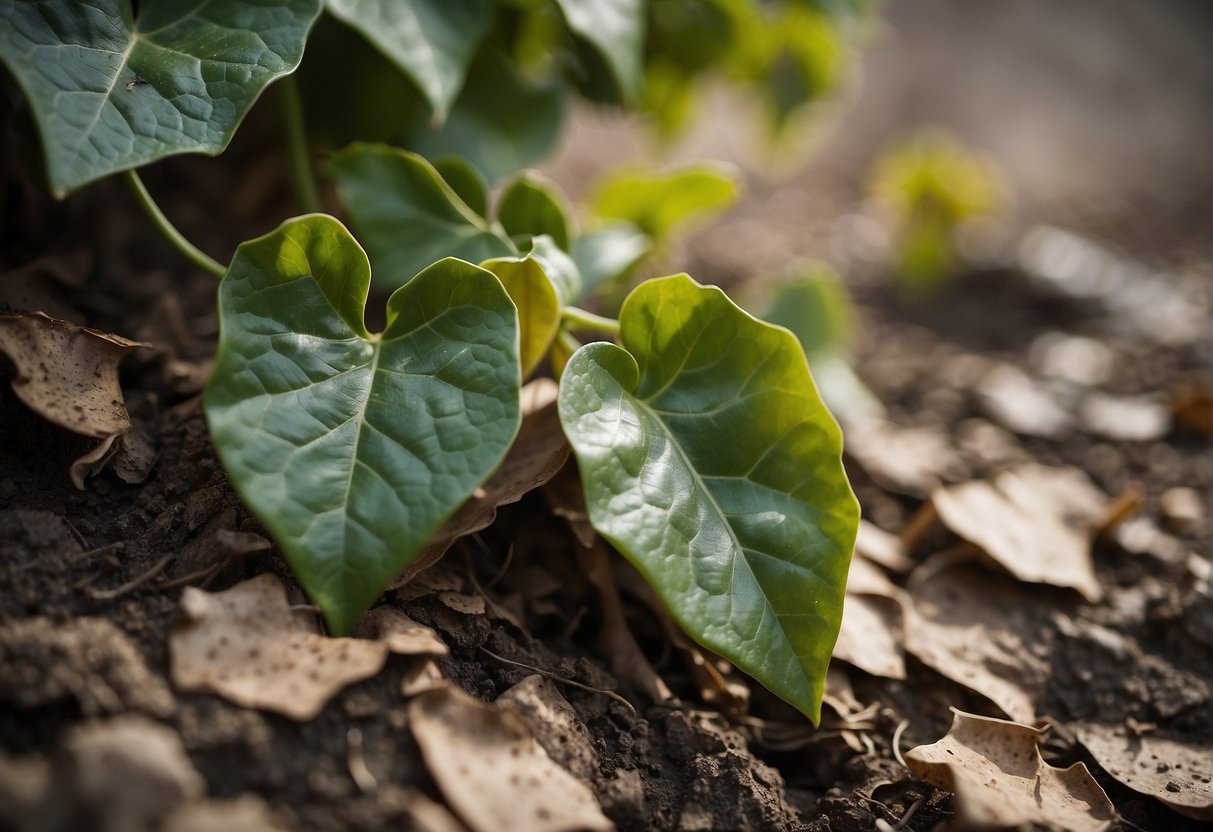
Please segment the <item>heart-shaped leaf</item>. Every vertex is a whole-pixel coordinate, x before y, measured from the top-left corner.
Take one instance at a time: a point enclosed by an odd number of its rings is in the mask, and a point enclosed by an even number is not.
[[[216,366],[205,398],[212,439],[237,491],[274,536],[308,594],[321,607],[333,632],[343,633],[440,526],[499,464],[520,424],[517,312],[493,274],[456,259],[445,259],[424,270],[388,299],[386,330],[368,334],[362,319],[371,276],[367,257],[346,229],[331,217],[313,215],[289,221],[270,234],[240,245],[219,290],[221,333]]]
[[[479,43],[487,33],[492,22],[492,12],[489,0],[410,0],[406,2],[384,2],[380,0],[326,0],[328,9],[337,17],[359,31],[403,72],[416,83],[428,100],[437,119],[443,120],[463,84],[469,65]]]
[[[605,60],[624,100],[631,103],[639,102],[643,78],[643,56],[646,10],[642,0],[557,0],[570,30],[590,43]]]
[[[536,236],[546,234],[562,249],[568,251],[570,240],[570,226],[567,208],[559,189],[552,183],[536,174],[527,172],[514,179],[506,188],[498,205],[497,217],[508,234]]]
[[[400,286],[426,265],[448,255],[476,263],[490,258],[518,254],[506,236],[460,199],[429,162],[418,155],[384,145],[355,143],[335,156],[329,170],[338,182],[353,226],[369,255],[375,270],[377,283],[389,289]]]
[[[702,286],[682,275],[645,282],[626,299],[620,318],[623,347],[598,342],[578,349],[562,373],[559,398],[561,420],[577,457],[592,524],[644,573],[687,634],[737,665],[817,722],[828,660],[839,630],[846,579],[858,521],[858,507],[841,466],[841,433],[815,391],[802,351],[792,334],[754,319],[735,306],[719,289]]]
[[[308,33],[320,10],[322,0],[143,0],[136,17],[130,0],[47,0],[35,3],[24,0],[0,0],[0,55],[27,95],[41,132],[52,189],[59,195],[114,172],[135,167],[168,155],[192,151],[220,153],[260,92],[273,80],[296,70]]]

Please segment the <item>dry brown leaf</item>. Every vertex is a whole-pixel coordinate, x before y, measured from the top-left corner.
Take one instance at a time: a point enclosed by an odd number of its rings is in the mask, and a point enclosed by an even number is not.
[[[1170,431],[1172,418],[1171,407],[1156,396],[1112,396],[1103,394],[1091,393],[1085,397],[1079,411],[1079,416],[1085,429],[1089,432],[1115,441],[1138,442],[1155,441],[1165,436]]]
[[[856,554],[899,574],[908,574],[917,563],[906,555],[904,546],[898,537],[878,527],[866,520],[861,519],[859,525],[855,546]]]
[[[0,307],[19,312],[40,312],[53,317],[68,319],[78,314],[78,310],[72,307],[64,298],[79,298],[91,270],[92,255],[87,249],[72,252],[45,256],[0,276]]]
[[[409,723],[426,765],[450,806],[474,832],[554,832],[613,829],[587,786],[551,760],[532,735],[524,719],[513,709],[481,703],[453,687],[448,686],[421,693],[409,703]]]
[[[391,652],[404,655],[422,655],[441,656],[449,654],[449,650],[436,631],[415,621],[403,612],[391,606],[383,605],[372,610],[360,619],[352,632],[354,636],[382,641]]]
[[[1073,429],[1073,420],[1068,410],[1059,400],[1059,396],[1050,386],[1035,379],[1016,366],[1008,364],[999,364],[987,373],[977,385],[978,398],[989,416],[1011,431],[1022,435],[1049,438],[1058,438]]]
[[[285,590],[277,577],[267,573],[215,594],[191,587],[186,589],[181,600],[184,617],[172,631],[170,645],[173,682],[182,690],[210,690],[237,704],[271,710],[297,720],[307,720],[316,716],[331,697],[345,686],[378,673],[387,659],[388,647],[384,642],[345,638],[328,638],[319,634],[289,609]]]
[[[415,696],[426,691],[441,687],[447,684],[440,668],[434,659],[430,658],[413,665],[406,673],[401,686],[401,694],[407,698]]]
[[[879,485],[893,491],[916,497],[924,497],[943,482],[958,480],[966,474],[966,467],[946,436],[930,428],[922,427],[906,428],[878,419],[869,419],[849,427],[846,436],[846,450]]]
[[[1045,764],[1036,745],[1043,732],[1031,726],[964,713],[953,707],[954,721],[946,737],[931,745],[916,747],[905,754],[906,763],[917,778],[955,794],[956,823],[963,829],[989,828],[1006,829],[1036,825],[1067,832],[1100,832],[1110,826],[1115,814],[1112,804],[1081,762],[1062,770]]]
[[[118,365],[128,351],[148,345],[36,313],[0,316],[0,349],[12,362],[16,371],[12,384],[13,391],[23,403],[47,421],[78,434],[100,440],[98,445],[73,463],[69,473],[74,485],[82,490],[85,477],[97,472],[122,448],[121,440],[132,429],[118,377]]]
[[[439,531],[393,583],[393,587],[403,586],[419,573],[436,563],[457,540],[487,528],[494,520],[499,507],[517,502],[528,493],[549,481],[563,467],[569,456],[570,448],[564,436],[554,402],[554,382],[547,378],[535,380],[522,389],[524,411],[528,403],[543,406],[525,415],[518,436],[502,463],[490,478]]]
[[[939,560],[931,559],[919,569],[930,576],[911,585],[912,604],[905,607],[905,650],[936,671],[988,698],[1011,718],[1026,722],[1035,720],[1035,705],[1043,693],[1048,677],[1048,664],[1032,652],[1030,645],[1041,645],[1040,630],[1047,626],[1048,610],[1010,579],[972,565],[939,568]]]
[[[601,775],[591,735],[574,710],[552,681],[538,674],[533,674],[498,696],[497,704],[511,707],[518,711],[531,728],[532,732],[550,757],[582,781],[592,782]]]
[[[930,502],[940,521],[958,536],[974,544],[1021,581],[1074,588],[1090,601],[1099,601],[1104,593],[1095,575],[1090,551],[1091,541],[1107,510],[1107,497],[1078,469],[1026,465],[999,475],[993,482],[976,481],[941,489],[932,494]]]
[[[284,827],[276,821],[268,804],[257,795],[246,793],[229,800],[209,800],[197,801],[183,805],[165,819],[157,832],[284,832]]]
[[[1082,723],[1072,727],[1080,742],[1100,766],[1119,782],[1139,793],[1154,797],[1179,813],[1201,820],[1213,820],[1213,751],[1153,735],[1138,735],[1122,725],[1110,726],[1092,723]]]
[[[888,599],[847,592],[839,636],[833,651],[833,657],[844,661],[870,674],[895,679],[906,679],[905,659],[901,641],[902,615],[900,605]]]

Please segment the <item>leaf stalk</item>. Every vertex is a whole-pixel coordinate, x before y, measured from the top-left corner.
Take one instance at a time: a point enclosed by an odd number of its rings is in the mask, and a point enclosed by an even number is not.
[[[203,270],[218,278],[223,278],[227,268],[208,255],[184,237],[168,219],[152,197],[139,175],[133,170],[126,170],[123,175],[143,210],[160,232],[184,257]]]
[[[293,186],[300,206],[305,213],[319,213],[322,209],[318,188],[311,163],[301,96],[296,76],[290,74],[280,83],[284,126]]]
[[[620,325],[618,320],[598,315],[579,308],[570,306],[562,308],[561,315],[564,324],[571,329],[595,331],[616,337],[620,334]]]

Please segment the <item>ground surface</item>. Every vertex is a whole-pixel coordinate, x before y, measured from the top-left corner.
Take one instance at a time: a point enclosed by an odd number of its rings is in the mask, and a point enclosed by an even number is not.
[[[897,568],[875,567],[889,583],[863,595],[876,613],[833,677],[821,730],[670,632],[618,555],[578,542],[576,487],[564,478],[502,510],[492,528],[451,548],[435,576],[384,600],[435,630],[451,652],[436,662],[441,675],[480,701],[492,701],[540,669],[557,681],[542,701],[571,704],[563,719],[528,721],[549,754],[589,787],[605,815],[620,829],[868,830],[880,823],[922,831],[955,819],[960,800],[915,778],[896,757],[945,736],[950,709],[1052,724],[1041,751],[1053,767],[1084,762],[1114,804],[1118,829],[1192,830],[1209,790],[1211,734],[1209,548],[1209,283],[1207,183],[1148,218],[1108,209],[1093,220],[1072,210],[1074,237],[1038,223],[1065,220],[1066,204],[1016,217],[964,275],[927,302],[906,299],[889,282],[881,247],[854,217],[859,202],[837,185],[830,220],[810,180],[783,187],[755,184],[750,201],[675,255],[694,276],[745,290],[786,254],[829,253],[854,286],[860,317],[855,368],[887,409],[880,432],[849,436],[848,468],[868,521],[901,538]],[[267,571],[295,585],[275,551],[234,545],[231,532],[261,533],[228,485],[210,447],[197,398],[215,340],[213,287],[160,242],[118,186],[103,183],[58,206],[40,196],[11,152],[7,157],[3,267],[11,271],[39,253],[57,256],[34,279],[53,315],[154,344],[122,363],[122,386],[135,423],[157,450],[150,476],[131,485],[107,469],[76,491],[66,470],[91,443],[43,422],[0,386],[0,829],[131,828],[130,805],[165,828],[352,830],[461,828],[443,806],[455,806],[412,732],[418,658],[392,654],[382,671],[337,693],[316,717],[303,722],[173,686],[168,644],[187,584],[218,592]],[[1090,553],[1096,588],[1087,592],[1018,579],[956,533],[964,521],[931,523],[922,510],[934,489],[985,480],[1032,463],[1044,465],[1042,524],[1089,487],[1062,480],[1058,468],[1080,469],[1102,502],[1072,525]],[[172,162],[147,177],[170,213],[206,249],[217,252],[277,224],[287,199],[279,162],[250,145],[240,171],[214,162]],[[1133,789],[1121,782],[1140,759],[1102,752],[1099,738],[1114,735],[1128,743],[1170,742]],[[90,759],[85,724],[132,725],[133,748],[116,741]],[[1073,292],[1073,263],[1107,291]],[[678,702],[653,701],[657,676]],[[1122,276],[1144,292],[1125,304]],[[652,669],[626,651],[629,632]],[[579,170],[566,153],[557,176]],[[1178,321],[1189,313],[1199,323],[1186,333]],[[1160,322],[1149,309],[1180,310]],[[961,512],[993,526],[993,514]],[[1189,802],[1185,816],[1162,802]]]

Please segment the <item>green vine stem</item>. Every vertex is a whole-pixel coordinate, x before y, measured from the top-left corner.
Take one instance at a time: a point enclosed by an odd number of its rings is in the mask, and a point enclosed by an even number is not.
[[[164,237],[185,257],[197,266],[217,278],[222,278],[227,270],[224,266],[191,243],[171,223],[151,196],[142,180],[134,170],[126,170],[123,175],[144,211]]]
[[[295,75],[289,75],[281,81],[282,102],[285,134],[293,184],[301,209],[307,213],[319,213],[322,209],[317,185],[312,168],[301,98]]]
[[[564,307],[561,312],[562,320],[568,328],[579,330],[588,330],[602,333],[613,336],[618,336],[620,332],[620,325],[618,320],[598,315],[576,307]]]

